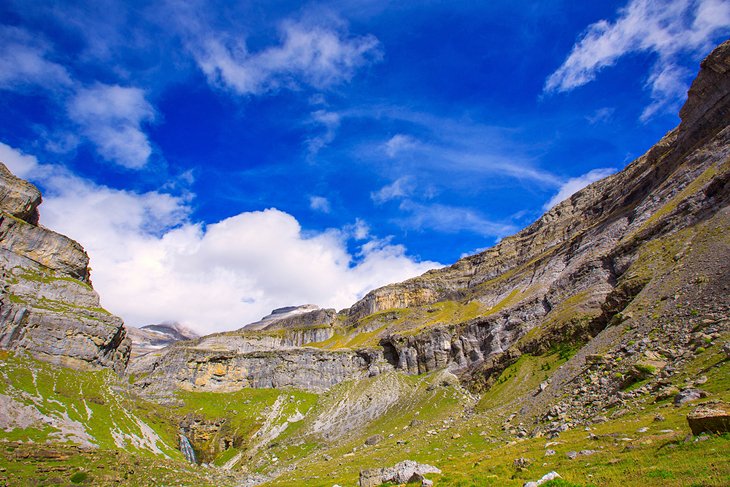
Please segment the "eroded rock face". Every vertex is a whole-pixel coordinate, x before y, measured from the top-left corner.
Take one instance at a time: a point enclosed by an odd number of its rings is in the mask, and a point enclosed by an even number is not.
[[[447,366],[464,370],[504,353],[534,352],[560,340],[587,339],[599,332],[640,293],[653,276],[639,272],[637,261],[656,251],[647,249],[657,241],[693,226],[726,208],[730,200],[730,75],[730,41],[721,45],[704,61],[681,113],[682,123],[647,152],[621,172],[590,185],[548,211],[535,223],[484,252],[459,260],[454,265],[372,291],[348,311],[353,324],[369,314],[396,308],[422,306],[444,301],[479,303],[488,310],[469,322],[446,323],[424,328],[420,333],[388,333],[380,339],[386,357],[397,369],[411,373],[421,373]],[[533,329],[545,330],[538,340],[528,338]],[[727,218],[719,218],[718,226],[727,225]]]
[[[346,380],[359,379],[378,374],[381,367],[388,367],[378,353],[370,351],[326,351],[309,348],[295,348],[272,351],[258,351],[243,353],[196,348],[181,342],[158,353],[150,353],[129,365],[128,373],[139,377],[134,386],[151,396],[166,397],[178,388],[187,390],[229,392],[249,387],[258,388],[279,388],[290,387],[320,392]]]
[[[446,368],[468,380],[485,380],[476,386],[489,387],[489,380],[524,353],[544,353],[557,344],[587,342],[617,324],[633,320],[627,309],[650,289],[654,301],[666,300],[681,290],[671,275],[691,279],[695,261],[711,255],[730,256],[726,241],[717,236],[730,233],[730,83],[726,72],[730,61],[730,40],[719,47],[705,60],[682,111],[682,123],[621,172],[590,185],[554,207],[533,224],[490,249],[416,278],[371,291],[351,308],[335,315],[311,309],[298,313],[293,322],[271,320],[262,325],[262,336],[225,334],[201,339],[198,344],[175,349],[139,365],[139,372],[153,378],[146,387],[157,387],[155,379],[182,387],[230,388],[290,385],[318,390],[341,381],[392,369],[414,374]],[[367,364],[357,352],[348,350],[322,352],[299,347],[326,339],[339,327],[339,335],[375,337],[378,349],[365,352],[379,357]],[[642,365],[642,357],[627,349],[622,364],[660,372],[668,362],[666,354]],[[726,282],[728,258],[720,257],[720,265],[702,278],[708,290]],[[544,396],[561,393],[558,385],[546,384],[540,392]],[[610,381],[599,386],[609,393],[615,392],[616,384]],[[473,315],[440,311],[466,309],[472,305]],[[303,336],[290,334],[301,324]],[[306,380],[301,373],[305,371],[314,379]]]
[[[16,350],[26,350],[41,359],[73,367],[108,366],[122,373],[128,360],[130,344],[121,319],[100,308],[99,297],[89,284],[88,256],[77,242],[37,225],[38,217],[37,206],[40,202],[40,194],[34,186],[13,176],[4,165],[0,164],[0,273],[2,285],[0,292],[0,348]]]
[[[34,225],[38,223],[39,216],[37,208],[41,201],[41,195],[39,190],[32,184],[13,175],[4,164],[0,163],[0,208],[14,217],[25,221]]]

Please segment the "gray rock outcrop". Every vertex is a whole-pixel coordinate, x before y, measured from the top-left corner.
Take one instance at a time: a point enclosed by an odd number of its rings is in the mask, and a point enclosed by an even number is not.
[[[105,366],[122,373],[128,360],[130,344],[121,319],[110,314],[100,306],[99,297],[92,288],[89,281],[88,256],[77,242],[38,225],[37,207],[40,202],[40,194],[34,186],[14,176],[0,162],[0,274],[2,281],[0,292],[0,348],[15,350],[26,350],[39,359],[79,368]]]
[[[378,374],[381,367],[388,367],[375,351],[328,351],[311,348],[294,348],[271,351],[254,351],[242,353],[229,350],[215,350],[194,347],[191,342],[179,342],[160,352],[154,352],[141,357],[130,364],[128,373],[140,377],[134,385],[145,394],[160,397],[168,397],[178,388],[186,390],[228,392],[250,387],[255,388],[279,388],[290,387],[320,392],[346,380],[360,379]]]
[[[425,479],[425,475],[432,473],[440,474],[441,470],[430,465],[424,464],[420,464],[411,460],[407,460],[388,468],[382,468],[363,470],[360,472],[359,487],[374,487],[391,482],[397,484],[406,484],[419,483],[422,485],[431,485],[431,483]]]

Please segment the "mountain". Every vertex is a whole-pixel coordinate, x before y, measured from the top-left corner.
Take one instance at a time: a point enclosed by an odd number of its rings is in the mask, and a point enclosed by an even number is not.
[[[703,61],[680,114],[681,123],[623,171],[588,186],[554,207],[533,224],[485,251],[410,280],[376,289],[340,313],[308,305],[281,309],[240,330],[187,339],[177,326],[160,326],[129,332],[139,340],[171,340],[170,345],[133,358],[123,372],[129,341],[119,320],[84,305],[96,298],[89,285],[85,255],[77,243],[37,226],[37,190],[4,171],[0,231],[6,280],[0,308],[3,324],[0,359],[0,483],[11,485],[86,483],[96,485],[215,485],[326,486],[418,482],[422,485],[590,485],[727,485],[730,474],[730,223],[730,40],[719,46]],[[117,323],[116,339],[100,340],[108,324]],[[90,364],[79,371],[56,365]],[[32,321],[8,318],[30,314]]]
[[[127,334],[132,343],[130,357],[133,358],[165,347],[175,342],[182,340],[190,340],[200,337],[197,333],[177,323],[161,323],[159,324],[142,326],[141,328],[127,326]]]
[[[240,330],[255,331],[266,329],[273,329],[277,327],[283,328],[295,326],[301,326],[311,324],[328,324],[332,322],[335,314],[334,310],[322,310],[317,305],[309,304],[304,305],[292,306],[275,309],[270,314],[255,322],[246,325]]]

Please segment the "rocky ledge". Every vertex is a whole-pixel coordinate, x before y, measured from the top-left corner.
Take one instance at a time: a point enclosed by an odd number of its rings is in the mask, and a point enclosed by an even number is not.
[[[88,256],[78,242],[38,225],[38,208],[42,197],[35,186],[12,175],[5,165],[0,162],[0,272],[2,286],[0,290],[0,349],[25,350],[40,359],[78,368],[105,366],[122,373],[129,359],[130,343],[121,319],[101,308],[98,295],[91,286],[89,278]]]

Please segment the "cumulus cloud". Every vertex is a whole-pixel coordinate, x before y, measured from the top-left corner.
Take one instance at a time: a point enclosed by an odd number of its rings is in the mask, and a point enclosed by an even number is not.
[[[44,225],[78,240],[90,254],[94,287],[101,295],[103,305],[135,326],[166,321],[178,321],[202,333],[236,328],[260,318],[276,307],[313,302],[326,307],[342,308],[350,305],[373,288],[412,277],[440,265],[434,262],[417,262],[408,256],[404,247],[369,236],[367,225],[360,219],[346,229],[333,229],[318,233],[305,232],[293,216],[274,208],[242,213],[209,225],[191,221],[187,199],[158,192],[136,193],[97,185],[76,176],[59,166],[39,163],[36,159],[0,143],[0,154],[14,171],[37,180],[46,190],[40,216]],[[360,239],[355,253],[348,252],[348,238]]]
[[[682,53],[704,52],[711,47],[716,37],[730,31],[730,3],[723,0],[632,0],[625,8],[621,9],[615,23],[604,20],[591,24],[575,45],[564,63],[546,79],[545,92],[560,92],[569,91],[593,80],[601,70],[614,64],[624,55],[635,52],[651,52],[657,54],[657,59],[651,70],[647,83],[651,93],[652,102],[644,111],[641,118],[646,119],[659,111],[676,107],[686,93],[688,73],[677,66],[676,57]]]
[[[131,169],[138,169],[146,165],[148,159],[152,152],[151,144],[143,129],[143,125],[155,119],[155,111],[151,104],[146,100],[144,91],[138,88],[99,84],[89,88],[79,89],[75,95],[68,103],[68,112],[70,117],[79,124],[84,135],[95,144],[100,155],[110,161]]]
[[[577,177],[568,179],[565,183],[563,183],[556,194],[543,206],[543,210],[548,210],[571,196],[575,193],[592,183],[608,176],[616,172],[616,169],[612,168],[599,168],[590,171],[587,173]]]
[[[33,171],[37,169],[38,165],[37,159],[33,156],[25,154],[1,142],[0,143],[0,162],[3,162],[9,169],[12,173],[21,178],[29,178]]]
[[[322,89],[349,80],[357,69],[379,58],[379,43],[373,35],[351,36],[346,30],[289,20],[280,25],[280,44],[253,53],[249,52],[245,40],[240,37],[222,34],[214,36],[201,32],[203,41],[199,41],[192,35],[188,45],[200,68],[205,74],[211,84],[228,88],[240,94],[260,94],[282,88],[296,88],[302,84]]]
[[[329,201],[327,198],[320,196],[310,196],[310,209],[324,213],[331,213],[331,206]]]
[[[406,197],[412,194],[415,189],[415,184],[411,177],[407,176],[399,178],[392,183],[383,187],[377,191],[371,193],[371,199],[377,204],[381,204],[396,199]]]

